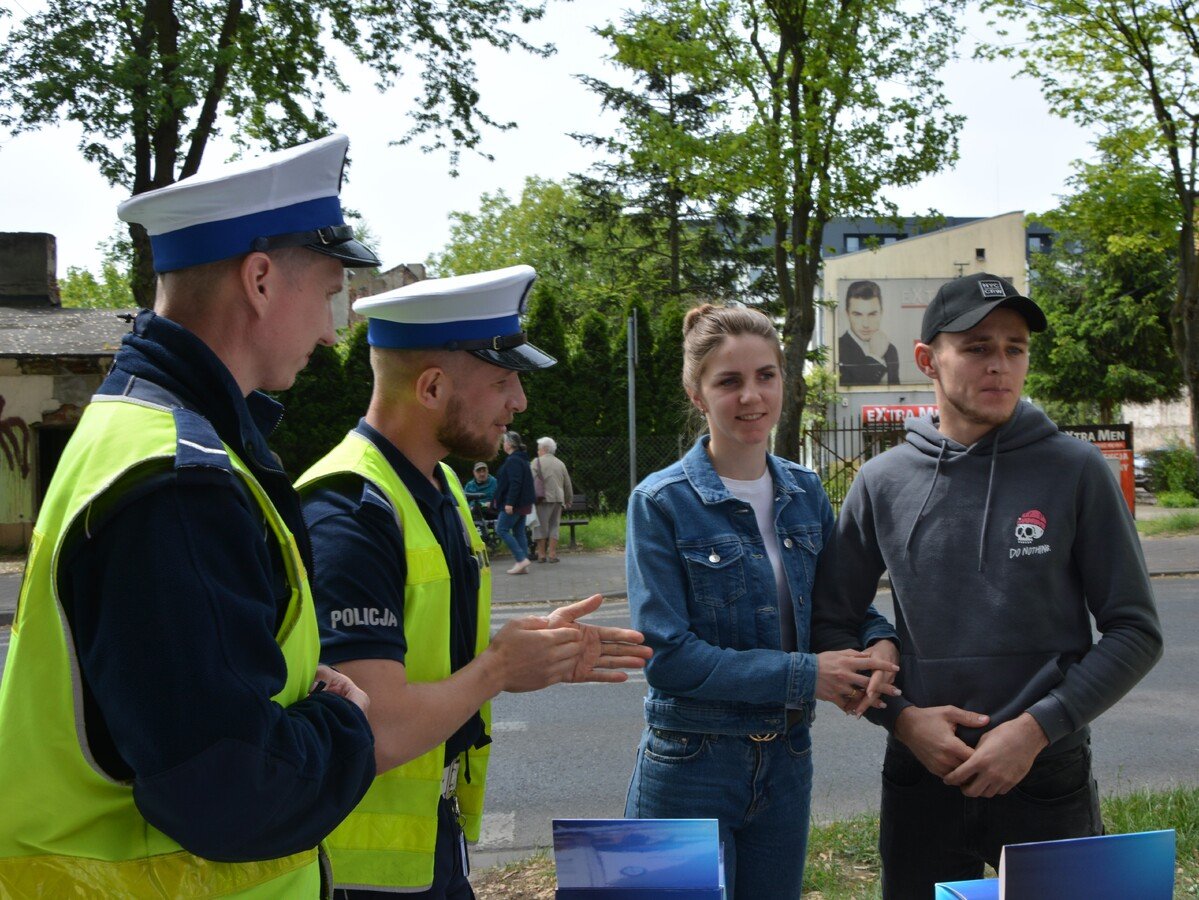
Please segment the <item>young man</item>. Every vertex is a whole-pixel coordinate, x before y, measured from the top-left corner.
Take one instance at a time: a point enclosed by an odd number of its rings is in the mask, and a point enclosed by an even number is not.
[[[1091,766],[1089,724],[1134,686],[1161,656],[1161,635],[1148,577],[1131,516],[1106,463],[1094,447],[1062,434],[1040,410],[1019,399],[1028,369],[1029,334],[1047,327],[1042,310],[1001,277],[979,273],[946,283],[926,310],[914,360],[933,382],[940,415],[907,420],[907,443],[865,463],[848,493],[813,601],[824,639],[834,646],[856,646],[852,633],[833,638],[834,621],[867,609],[884,568],[890,577],[902,650],[898,680],[904,694],[867,716],[890,731],[884,765],[880,833],[884,898],[927,898],[937,882],[981,877],[984,861],[996,867],[1003,844],[1100,834],[1102,827]],[[1091,619],[1102,638],[1092,644]],[[895,651],[884,641],[874,652]]]
[[[318,897],[323,879],[317,845],[361,798],[375,773],[366,697],[345,677],[318,664],[318,631],[307,580],[312,560],[297,497],[264,440],[283,410],[259,390],[287,389],[317,344],[334,341],[330,302],[344,283],[343,267],[378,264],[343,222],[338,193],[347,140],[338,135],[251,161],[205,172],[122,203],[120,217],[148,228],[160,282],[154,311],[140,312],[98,394],[87,408],[59,464],[35,528],[0,699],[0,896],[159,896]]]
[[[366,416],[344,441],[299,480],[317,562],[315,588],[325,661],[342,669],[370,694],[379,778],[356,811],[329,837],[339,897],[471,898],[465,840],[478,840],[490,740],[490,700],[501,691],[532,691],[562,681],[624,681],[617,668],[641,667],[650,653],[638,631],[577,625],[574,619],[600,606],[597,595],[544,617],[511,620],[489,641],[491,568],[458,479],[442,461],[450,453],[466,458],[492,457],[514,416],[526,407],[519,375],[552,365],[555,361],[527,342],[519,318],[535,273],[526,265],[498,271],[422,282],[357,302],[354,310],[366,314],[375,388]]]
[[[881,291],[874,281],[855,281],[848,287],[844,309],[849,327],[838,339],[838,366],[841,385],[875,385],[884,383],[893,386],[899,384],[899,362],[897,350],[881,328],[882,304]]]

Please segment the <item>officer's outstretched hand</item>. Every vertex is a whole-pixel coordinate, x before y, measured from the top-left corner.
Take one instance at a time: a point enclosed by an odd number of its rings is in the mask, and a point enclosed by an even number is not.
[[[369,710],[370,703],[368,695],[357,686],[352,679],[334,668],[324,665],[318,665],[315,674],[315,682],[311,691],[323,691],[341,696],[358,706],[365,713]]]
[[[617,683],[626,681],[628,676],[622,669],[641,669],[652,655],[651,648],[644,646],[644,634],[633,629],[609,626],[597,626],[577,621],[582,617],[599,609],[603,599],[599,593],[585,599],[554,610],[548,620],[551,627],[568,627],[577,629],[581,636],[583,647],[570,675],[566,680],[570,682],[598,682]]]
[[[583,643],[577,630],[569,627],[553,626],[545,616],[526,616],[508,621],[492,638],[487,650],[478,659],[486,661],[490,683],[500,691],[515,692],[534,691],[569,679],[582,652]]]

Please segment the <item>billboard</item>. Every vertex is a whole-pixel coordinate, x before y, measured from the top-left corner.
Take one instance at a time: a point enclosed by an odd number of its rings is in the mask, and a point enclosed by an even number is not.
[[[924,310],[940,287],[950,279],[881,278],[867,279],[844,278],[837,281],[837,305],[834,316],[834,358],[840,386],[896,387],[903,385],[930,386],[930,380],[915,366],[913,348],[918,339]]]

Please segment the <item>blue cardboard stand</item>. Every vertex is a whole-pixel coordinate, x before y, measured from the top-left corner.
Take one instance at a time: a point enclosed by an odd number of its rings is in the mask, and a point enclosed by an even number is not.
[[[999,878],[936,884],[935,900],[1026,900],[1032,898],[1053,900],[1172,900],[1175,875],[1175,831],[1157,831],[1008,845],[1002,849]]]
[[[724,872],[717,820],[711,819],[580,819],[552,821],[557,880],[556,900],[724,900]]]

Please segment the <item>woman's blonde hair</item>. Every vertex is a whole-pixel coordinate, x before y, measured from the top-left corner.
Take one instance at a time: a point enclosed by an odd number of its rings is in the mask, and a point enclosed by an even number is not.
[[[705,303],[688,311],[683,321],[683,358],[682,383],[689,395],[698,393],[701,379],[709,355],[729,336],[748,334],[764,338],[774,347],[780,372],[785,368],[783,352],[776,329],[768,317],[760,311],[742,306],[720,306]]]

